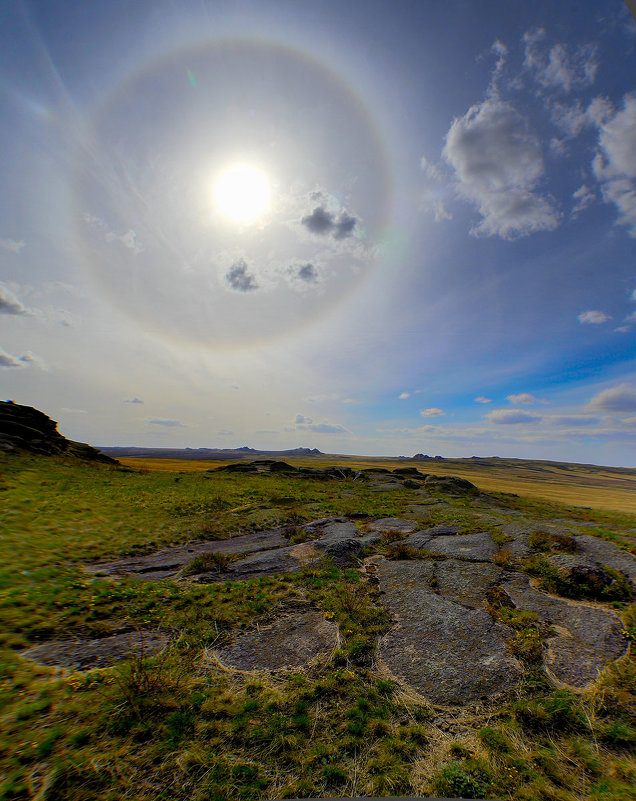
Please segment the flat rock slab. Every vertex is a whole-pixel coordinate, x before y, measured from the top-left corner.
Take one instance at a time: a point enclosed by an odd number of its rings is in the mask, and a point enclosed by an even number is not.
[[[242,535],[227,540],[199,541],[160,550],[151,554],[112,561],[105,561],[86,565],[85,569],[90,572],[111,575],[128,575],[143,579],[156,580],[173,576],[189,563],[197,556],[208,553],[252,553],[286,546],[290,544],[279,528]]]
[[[606,566],[624,573],[636,585],[636,558],[632,554],[612,543],[590,535],[580,535],[575,537],[577,546],[584,555],[597,564]]]
[[[431,553],[470,561],[491,562],[499,547],[494,543],[488,531],[474,534],[441,536],[432,537],[424,544],[423,548]]]
[[[368,532],[381,533],[387,531],[398,531],[402,533],[410,533],[416,531],[418,527],[416,521],[400,518],[385,518],[370,522],[365,527]]]
[[[131,656],[153,656],[165,648],[170,639],[167,633],[156,630],[126,632],[94,640],[52,641],[40,644],[22,652],[20,656],[43,665],[64,667],[80,670],[108,667]]]
[[[622,627],[620,620],[613,612],[603,608],[555,597],[532,587],[528,576],[516,574],[510,579],[502,583],[502,588],[518,608],[535,612],[540,619],[552,624],[557,635],[549,639],[545,663],[548,674],[558,682],[580,689],[598,677],[598,671],[625,653],[627,642],[621,635]]]
[[[298,571],[302,564],[308,564],[320,560],[320,553],[314,548],[301,548],[299,545],[254,553],[229,565],[225,570],[200,573],[193,577],[198,583],[214,583],[228,581],[240,581],[262,576]],[[313,542],[301,545],[314,546]]]
[[[299,668],[316,657],[329,653],[336,647],[338,640],[338,629],[336,624],[325,619],[324,614],[317,610],[311,609],[307,611],[284,616],[270,624],[237,635],[228,647],[215,651],[222,663],[244,671],[261,670],[277,670],[288,667]]]
[[[470,608],[485,607],[488,591],[496,585],[501,579],[503,572],[500,568],[492,564],[475,562],[466,562],[453,559],[448,559],[441,561],[434,561],[433,587],[440,595]]]
[[[482,608],[470,609],[450,598],[453,579],[449,577],[446,581],[449,597],[440,597],[430,587],[437,565],[428,561],[389,561],[376,557],[373,562],[383,595],[382,603],[396,619],[395,627],[380,639],[377,654],[393,673],[435,703],[463,705],[477,699],[488,697],[514,686],[522,675],[521,665],[506,651],[506,639],[513,635],[509,629],[496,623]],[[485,579],[488,584],[492,576]]]

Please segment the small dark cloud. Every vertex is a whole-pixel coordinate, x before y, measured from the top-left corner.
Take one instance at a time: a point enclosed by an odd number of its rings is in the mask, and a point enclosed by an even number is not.
[[[297,277],[301,280],[307,283],[316,283],[318,280],[318,272],[313,264],[308,263],[299,267],[297,271]]]
[[[317,206],[310,215],[305,216],[301,220],[301,224],[305,227],[312,233],[318,236],[322,236],[331,234],[336,240],[344,239],[352,235],[358,222],[357,218],[344,211],[337,217],[322,206]]]
[[[295,418],[295,423],[298,424],[312,424],[313,420],[310,418],[300,414],[297,414]]]
[[[143,400],[140,399],[136,397],[135,397],[131,399],[126,399],[123,401],[124,403],[137,404],[144,404]]]
[[[358,220],[345,212],[343,212],[335,224],[334,238],[339,239],[343,239],[352,235]]]
[[[225,279],[231,289],[241,292],[247,292],[257,290],[259,286],[254,275],[248,271],[248,267],[244,259],[241,258],[234,262],[226,274]]]
[[[148,422],[150,424],[162,426],[167,427],[184,427],[184,424],[177,420],[163,419],[149,419]]]

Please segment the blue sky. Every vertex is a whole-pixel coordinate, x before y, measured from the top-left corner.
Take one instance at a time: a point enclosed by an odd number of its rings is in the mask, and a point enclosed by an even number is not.
[[[623,1],[593,2],[298,2],[153,2],[122,0],[103,3],[21,1],[5,6],[0,24],[2,121],[0,131],[3,201],[0,211],[0,384],[3,396],[45,410],[68,436],[100,445],[317,447],[326,452],[384,455],[499,455],[636,466],[636,27]]]

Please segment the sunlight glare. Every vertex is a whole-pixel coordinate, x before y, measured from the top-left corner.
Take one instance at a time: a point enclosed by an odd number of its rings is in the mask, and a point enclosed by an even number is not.
[[[248,224],[254,222],[270,207],[270,190],[268,181],[264,173],[257,168],[245,165],[235,165],[223,171],[217,179],[214,188],[214,199],[217,210],[232,221],[242,224]]]

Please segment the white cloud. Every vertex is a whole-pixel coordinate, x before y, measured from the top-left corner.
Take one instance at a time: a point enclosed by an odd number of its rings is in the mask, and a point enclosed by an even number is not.
[[[30,351],[26,351],[23,355],[17,357],[10,354],[0,347],[0,368],[24,368],[29,364],[33,364],[46,372],[48,368],[43,359]]]
[[[636,388],[627,384],[622,384],[602,391],[593,397],[589,403],[590,408],[603,411],[618,412],[632,412],[636,411]]]
[[[636,303],[636,289],[634,289],[630,295],[630,300],[635,301]]]
[[[512,404],[517,405],[530,405],[541,402],[537,397],[530,393],[523,392],[525,393],[511,394],[506,397]]]
[[[611,319],[611,316],[602,311],[596,310],[591,310],[582,312],[576,317],[581,324],[601,324],[606,322]]]
[[[572,199],[576,201],[572,208],[571,213],[572,218],[576,217],[581,212],[585,209],[595,200],[596,195],[584,184],[572,193]]]
[[[0,238],[0,247],[6,250],[14,253],[19,254],[22,249],[26,246],[26,243],[22,240],[17,241],[10,238]]]
[[[559,215],[549,200],[536,193],[535,189],[545,170],[539,139],[531,130],[526,119],[510,104],[495,97],[489,97],[484,101],[471,107],[463,117],[454,120],[447,134],[442,156],[455,169],[458,193],[477,208],[482,218],[480,223],[470,231],[475,235],[499,236],[505,239],[512,239],[542,230],[552,230],[558,225]]]
[[[403,392],[399,395],[398,399],[403,400],[407,399],[410,397],[410,393],[408,392]]]
[[[29,313],[27,309],[8,286],[0,281],[0,313],[14,315],[26,315]]]
[[[486,415],[485,419],[494,424],[501,424],[512,425],[528,423],[532,424],[537,423],[541,420],[540,416],[522,410],[502,409],[494,410]]]
[[[636,237],[636,94],[626,94],[624,99],[622,110],[614,111],[609,103],[600,98],[593,102],[588,109],[588,114],[596,124],[599,132],[598,148],[592,164],[594,173],[600,184],[604,202],[614,204],[618,212],[617,224],[624,225],[631,237]]]
[[[483,396],[478,396],[473,400],[478,403],[484,404],[491,403],[493,399]]]
[[[445,415],[446,413],[444,410],[437,407],[430,407],[419,411],[420,415],[424,417],[431,417]]]
[[[579,99],[574,104],[568,105],[556,101],[550,104],[550,113],[553,124],[560,129],[567,139],[571,139],[577,137],[585,125],[589,123],[589,119],[585,109],[584,110]]]
[[[297,429],[309,431],[315,433],[338,434],[344,434],[351,433],[345,427],[339,424],[335,424],[324,422],[323,423],[305,424],[301,424],[297,425]]]
[[[544,29],[536,29],[526,33],[523,38],[525,49],[524,67],[530,72],[537,83],[544,88],[569,92],[574,88],[591,85],[595,80],[598,68],[596,57],[596,48],[588,44],[576,47],[559,43],[549,46],[546,40],[546,33]]]

